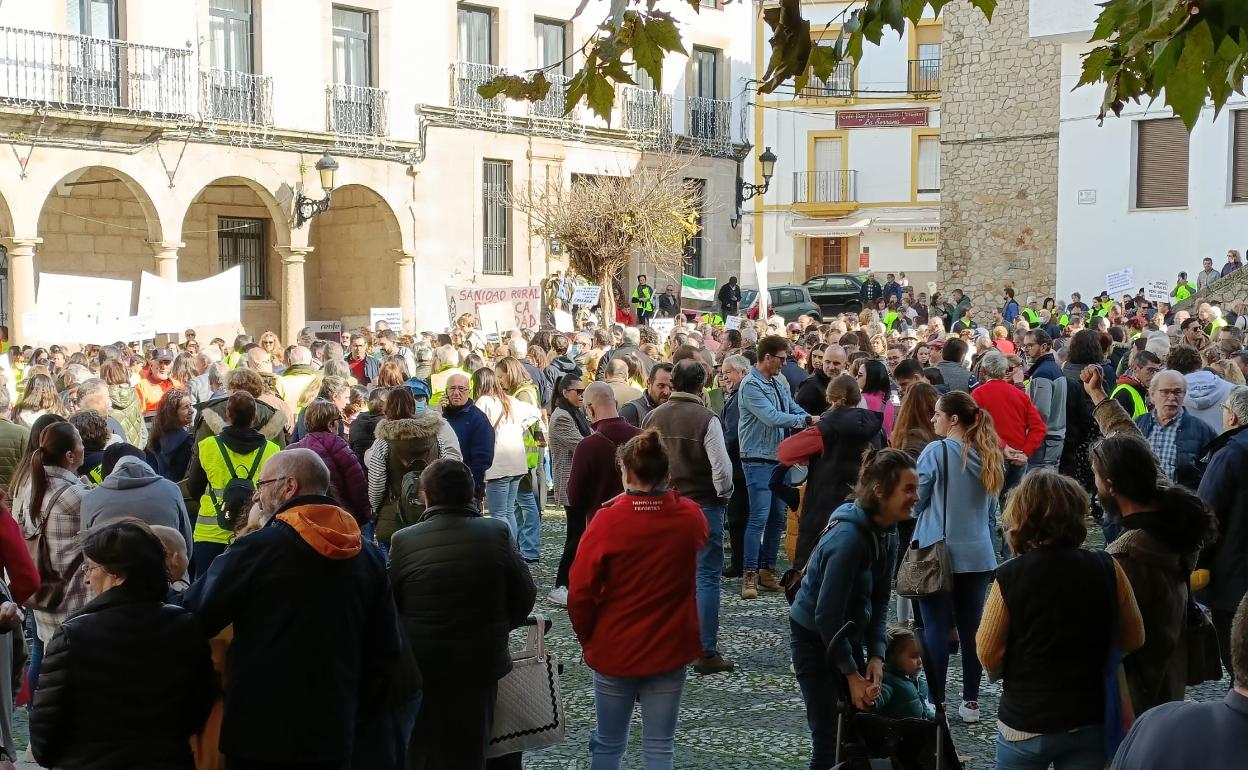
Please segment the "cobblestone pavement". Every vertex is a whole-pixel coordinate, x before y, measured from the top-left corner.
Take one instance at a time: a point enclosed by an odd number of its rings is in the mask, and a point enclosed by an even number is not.
[[[683,698],[676,740],[676,767],[682,770],[800,770],[807,765],[810,744],[801,697],[789,668],[787,607],[782,594],[761,593],[759,600],[745,601],[739,598],[739,580],[724,580],[721,610],[720,646],[723,654],[737,663],[736,672],[705,677],[690,674]],[[541,565],[533,572],[538,585],[537,611],[552,617],[553,627],[547,641],[565,667],[561,682],[568,726],[567,740],[563,744],[525,755],[525,767],[531,770],[583,770],[589,767],[588,740],[595,719],[591,674],[583,662],[565,610],[547,601],[563,544],[565,529],[562,510],[548,509],[542,525]],[[1001,687],[985,682],[981,688],[981,722],[968,725],[954,717],[951,729],[959,753],[967,758],[966,770],[986,770],[994,767],[995,715]],[[1224,681],[1189,689],[1188,697],[1195,700],[1220,700],[1229,685]],[[637,710],[625,768],[642,768],[640,749],[640,714]],[[950,661],[948,693],[961,693],[961,657],[955,654]],[[27,742],[25,713],[19,709],[14,723],[18,744],[23,750]],[[1089,538],[1089,546],[1100,547],[1099,535]],[[18,768],[37,768],[35,764],[19,763]]]
[[[685,770],[700,768],[719,770],[801,770],[808,763],[810,742],[801,697],[789,667],[787,605],[782,594],[761,593],[759,600],[745,601],[739,597],[739,580],[724,580],[721,607],[720,650],[737,664],[736,672],[703,677],[690,673],[683,698],[676,738],[676,767]],[[583,662],[565,610],[546,600],[562,548],[564,531],[562,511],[547,510],[542,529],[542,564],[534,573],[538,586],[537,610],[550,616],[554,623],[549,642],[565,667],[562,682],[568,728],[567,740],[561,745],[526,755],[525,768],[580,770],[588,767],[588,738],[595,720],[591,673]],[[996,713],[1000,684],[981,684],[981,722],[965,725],[953,714],[951,732],[968,770],[984,770],[995,767]],[[625,768],[640,768],[640,709],[636,710]],[[1224,681],[1190,689],[1187,697],[1197,700],[1220,700],[1229,685]],[[961,656],[951,658],[947,690],[953,698],[961,694]],[[1088,543],[1097,548],[1102,544],[1098,532]]]

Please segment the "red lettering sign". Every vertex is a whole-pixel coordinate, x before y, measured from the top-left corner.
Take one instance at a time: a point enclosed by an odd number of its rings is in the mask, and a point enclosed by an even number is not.
[[[837,111],[836,116],[837,128],[901,127],[923,127],[928,125],[928,108],[911,108],[909,109],[872,110],[853,110]]]

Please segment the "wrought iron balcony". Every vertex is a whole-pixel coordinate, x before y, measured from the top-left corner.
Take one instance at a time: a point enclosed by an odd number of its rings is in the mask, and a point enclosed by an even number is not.
[[[0,26],[0,100],[10,104],[44,106],[94,113],[128,112],[164,117],[187,117],[194,113],[192,54],[190,50],[158,47],[123,41]]]
[[[333,84],[326,87],[327,129],[332,133],[355,136],[386,137],[388,132],[388,93],[380,88],[342,84]]]
[[[534,117],[555,120],[576,120],[576,109],[565,116],[567,88],[571,78],[567,76],[547,73],[546,77],[550,85],[547,95],[544,99],[530,104],[530,115]]]
[[[793,200],[794,204],[845,203],[857,202],[857,170],[832,170],[830,171],[805,171],[793,172]]]
[[[673,99],[671,95],[635,86],[622,86],[619,92],[619,101],[621,113],[621,126],[625,131],[643,138],[663,139],[672,135],[673,125]]]
[[[206,120],[257,127],[273,126],[273,81],[271,77],[242,72],[213,69],[200,71],[200,87],[201,113]]]
[[[456,108],[463,110],[474,110],[484,112],[504,112],[504,100],[502,96],[486,99],[478,94],[478,87],[504,72],[502,67],[494,65],[460,61],[452,65],[451,101]],[[552,82],[552,93],[556,90]],[[566,85],[562,93],[566,93]],[[553,97],[548,93],[548,99]]]
[[[687,100],[689,105],[688,120],[685,133],[706,151],[712,154],[721,154],[731,150],[731,102],[727,101],[702,97],[691,97]]]
[[[853,96],[855,92],[854,73],[854,65],[852,61],[845,61],[838,64],[827,79],[820,79],[812,74],[807,83],[796,95],[801,98],[848,98]]]
[[[941,89],[942,59],[919,59],[909,61],[908,78],[907,88],[910,93],[919,93],[924,94],[939,93]]]

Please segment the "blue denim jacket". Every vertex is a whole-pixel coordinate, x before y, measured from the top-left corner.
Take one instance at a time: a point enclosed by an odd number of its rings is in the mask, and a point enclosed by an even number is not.
[[[752,368],[739,387],[738,403],[740,412],[738,434],[740,456],[742,460],[755,459],[776,460],[776,448],[786,436],[786,430],[799,430],[806,427],[807,413],[793,400],[788,383],[782,375],[767,379],[756,368]]]

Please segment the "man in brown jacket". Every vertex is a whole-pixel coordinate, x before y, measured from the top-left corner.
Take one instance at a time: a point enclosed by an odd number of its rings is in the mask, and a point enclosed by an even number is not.
[[[699,504],[707,518],[709,536],[699,555],[697,571],[697,600],[703,652],[693,669],[702,675],[734,670],[733,663],[723,658],[717,649],[720,599],[720,581],[723,563],[723,533],[727,502],[733,492],[732,463],[725,444],[723,428],[718,417],[703,404],[702,396],[706,377],[705,368],[696,359],[683,359],[676,364],[671,374],[673,392],[667,400],[650,410],[644,419],[643,428],[655,428],[660,432],[669,457],[671,483],[677,492]]]

